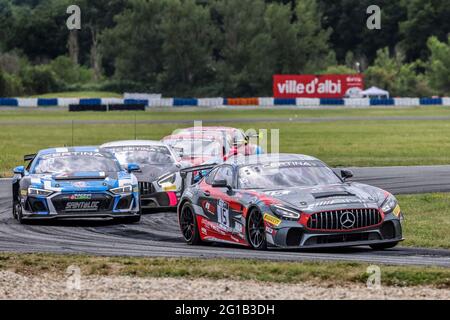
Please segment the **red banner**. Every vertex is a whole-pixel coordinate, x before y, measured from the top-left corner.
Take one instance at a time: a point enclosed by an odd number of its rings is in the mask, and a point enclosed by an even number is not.
[[[354,75],[273,75],[273,94],[275,98],[342,98],[348,96],[354,96],[364,88],[363,74],[356,74]]]

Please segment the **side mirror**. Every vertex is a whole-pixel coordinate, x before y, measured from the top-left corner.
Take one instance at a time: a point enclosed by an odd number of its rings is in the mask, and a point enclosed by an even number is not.
[[[15,168],[14,168],[13,172],[15,173],[13,174],[17,174],[23,176],[24,176],[25,172],[25,167],[23,166],[19,166]]]
[[[213,181],[212,186],[214,188],[226,188],[231,191],[232,189],[232,187],[230,186],[226,180],[215,180],[217,181]]]
[[[345,180],[346,180],[353,177],[354,176],[352,172],[353,171],[347,170],[341,170],[341,177]]]
[[[137,164],[131,163],[127,165],[127,171],[130,173],[134,172],[141,171],[141,169],[139,165]]]

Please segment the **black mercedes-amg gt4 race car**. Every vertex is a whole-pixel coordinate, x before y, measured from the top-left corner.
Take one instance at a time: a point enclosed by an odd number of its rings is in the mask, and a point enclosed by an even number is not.
[[[396,198],[388,192],[376,187],[349,181],[352,176],[350,171],[342,170],[338,173],[316,158],[304,155],[276,154],[245,156],[234,157],[219,165],[188,168],[181,171],[185,182],[178,208],[179,225],[185,241],[190,244],[199,244],[204,241],[236,244],[258,249],[265,249],[269,247],[288,248],[313,248],[330,247],[369,246],[375,249],[385,249],[395,247],[402,239],[402,226],[403,216]],[[198,174],[203,174],[202,178],[198,180]]]

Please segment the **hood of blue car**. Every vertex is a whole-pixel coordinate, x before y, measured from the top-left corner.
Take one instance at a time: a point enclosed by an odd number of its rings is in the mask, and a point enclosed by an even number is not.
[[[73,172],[75,173],[53,174],[36,174],[30,176],[31,187],[61,192],[100,192],[105,191],[125,185],[132,184],[132,176],[126,172]]]

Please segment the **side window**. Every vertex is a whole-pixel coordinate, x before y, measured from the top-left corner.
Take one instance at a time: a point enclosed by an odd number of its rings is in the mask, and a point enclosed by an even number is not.
[[[213,181],[226,180],[228,184],[228,185],[232,186],[233,184],[233,172],[232,167],[227,165],[228,166],[223,166],[219,168],[214,176],[214,177]]]
[[[205,179],[205,182],[210,185],[212,184],[214,177],[218,170],[218,168],[214,169],[209,173]]]

